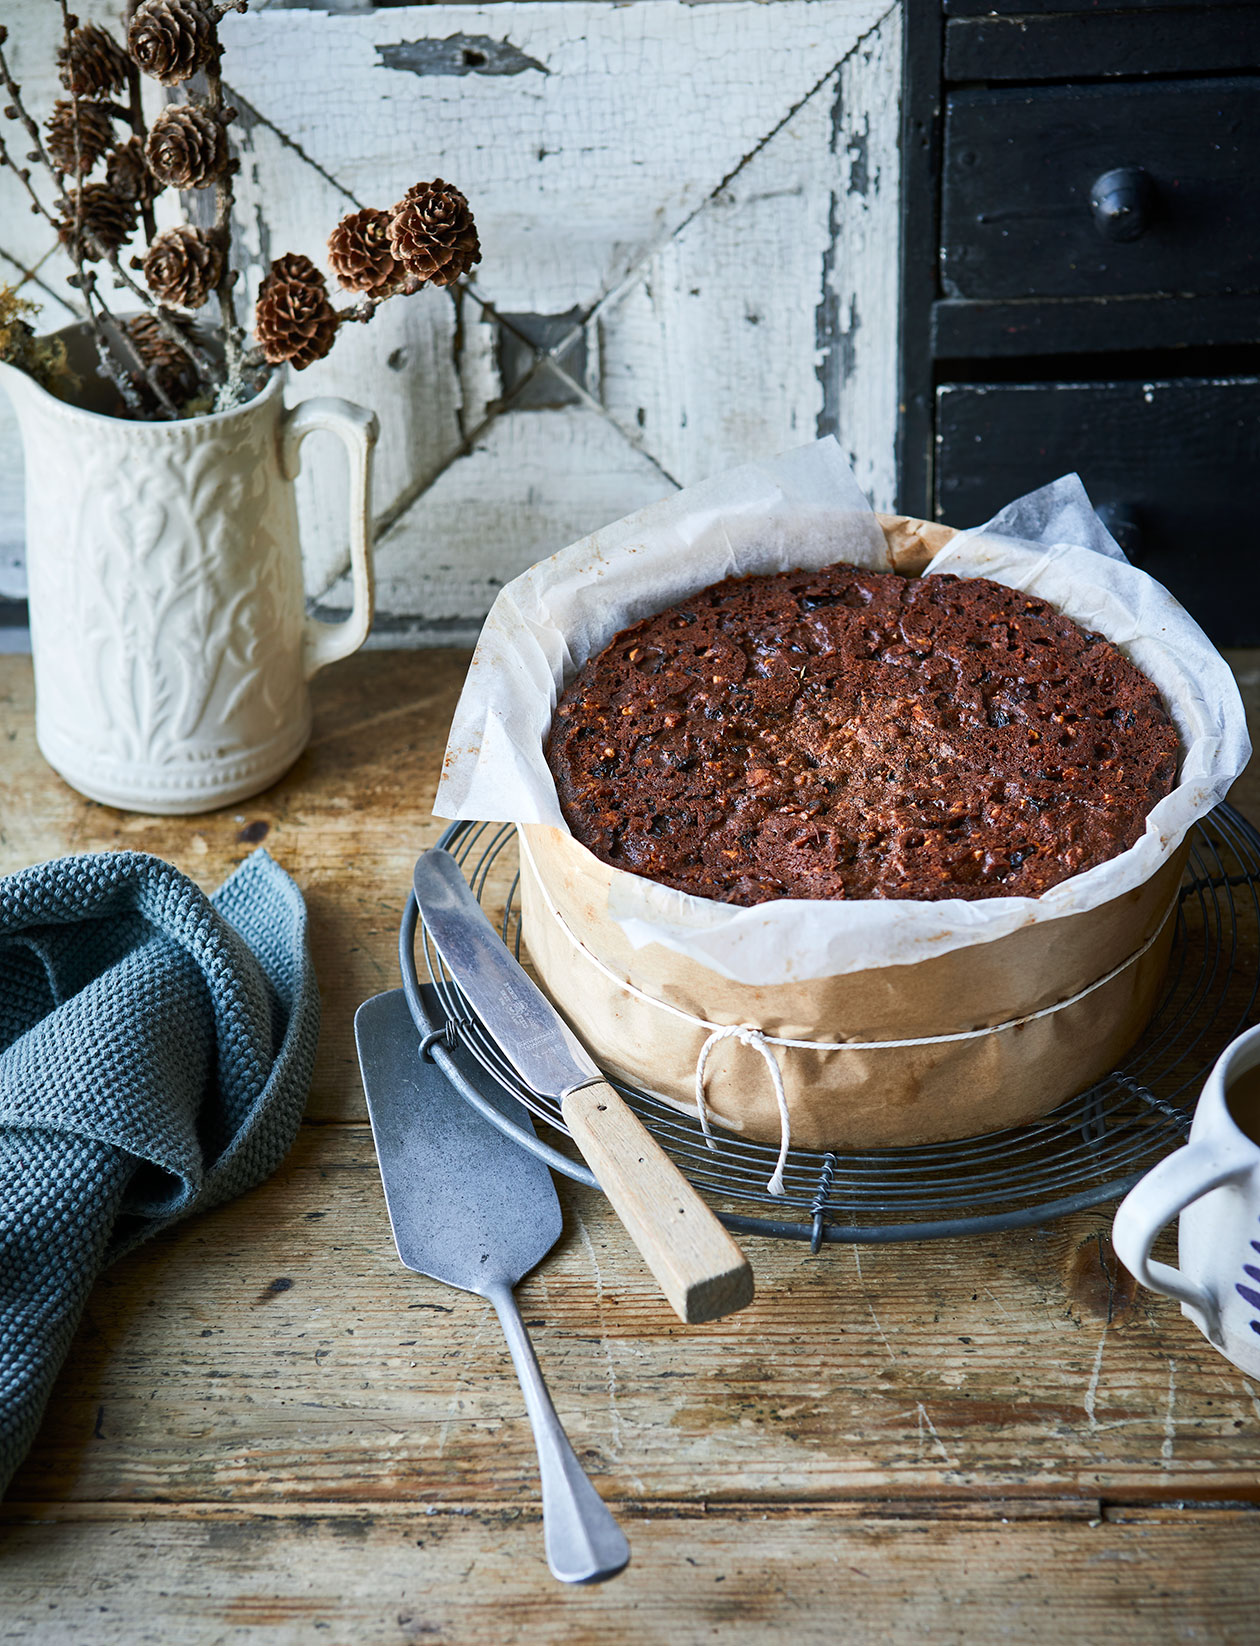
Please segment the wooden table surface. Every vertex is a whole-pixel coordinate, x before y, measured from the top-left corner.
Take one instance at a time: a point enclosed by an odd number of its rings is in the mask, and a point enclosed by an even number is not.
[[[254,1193],[164,1234],[110,1269],[96,1287],[35,1447],[0,1508],[0,1641],[151,1642],[534,1642],[924,1642],[1260,1642],[1260,1389],[1221,1359],[1168,1301],[1136,1290],[1109,1247],[1110,1207],[1003,1236],[863,1249],[746,1239],[759,1293],[747,1312],[698,1329],[678,1323],[597,1194],[561,1181],[565,1236],[518,1293],[562,1422],[633,1545],[632,1565],[616,1582],[580,1590],[555,1584],[544,1565],[534,1453],[516,1382],[490,1305],[401,1270],[386,1217],[355,1060],[351,1016],[362,998],[396,985],[395,931],[413,860],[439,833],[428,810],[466,653],[372,651],[335,667],[316,683],[316,729],[309,749],[282,784],[238,808],[181,820],[128,815],[81,799],[44,767],[34,744],[29,659],[0,656],[0,872],[69,852],[132,847],[161,854],[210,889],[263,840],[308,898],[325,1021],[306,1121],[286,1165]],[[1260,653],[1232,656],[1251,708],[1260,707]],[[1260,781],[1248,774],[1233,799],[1260,820]]]

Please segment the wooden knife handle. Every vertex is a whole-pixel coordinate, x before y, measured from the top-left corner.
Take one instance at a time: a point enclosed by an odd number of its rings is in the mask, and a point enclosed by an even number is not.
[[[688,1324],[713,1320],[747,1306],[754,1294],[754,1278],[747,1260],[720,1222],[613,1088],[603,1081],[572,1090],[561,1102],[564,1120],[617,1214],[679,1317]]]

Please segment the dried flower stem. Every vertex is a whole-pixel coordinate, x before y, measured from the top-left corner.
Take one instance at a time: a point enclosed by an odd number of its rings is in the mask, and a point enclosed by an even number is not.
[[[113,315],[99,290],[95,273],[89,271],[81,288],[94,329],[96,353],[102,370],[117,389],[128,408],[138,420],[147,420],[149,414],[135,386],[136,376],[143,378],[161,409],[173,420],[179,418],[178,410],[155,375]],[[118,350],[133,358],[130,366],[119,361]]]

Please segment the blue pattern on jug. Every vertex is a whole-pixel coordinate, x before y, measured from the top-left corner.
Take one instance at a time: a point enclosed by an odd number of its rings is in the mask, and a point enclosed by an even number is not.
[[[1240,1283],[1236,1283],[1236,1291],[1255,1309],[1260,1310],[1260,1289]],[[1244,1272],[1253,1280],[1260,1284],[1260,1268],[1252,1264],[1243,1264]],[[1249,1323],[1253,1332],[1260,1336],[1260,1318],[1253,1317]],[[1260,1255],[1260,1242],[1253,1240],[1249,1244]]]

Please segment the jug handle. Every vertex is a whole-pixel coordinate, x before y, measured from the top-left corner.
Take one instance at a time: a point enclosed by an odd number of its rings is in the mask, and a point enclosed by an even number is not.
[[[370,505],[373,456],[380,426],[374,413],[338,397],[316,397],[303,402],[286,412],[281,429],[280,461],[284,476],[292,481],[300,470],[300,446],[307,434],[319,429],[335,434],[345,445],[350,469],[349,528],[353,600],[351,614],[343,621],[331,624],[308,616],[304,632],[304,670],[307,680],[328,664],[350,655],[362,645],[372,625],[375,589]]]
[[[1202,1317],[1208,1337],[1218,1348],[1224,1346],[1219,1303],[1213,1293],[1172,1266],[1150,1259],[1150,1249],[1160,1229],[1201,1195],[1247,1174],[1251,1167],[1207,1139],[1190,1142],[1162,1160],[1140,1180],[1120,1204],[1113,1224],[1112,1239],[1117,1256],[1141,1285],[1171,1297]]]

